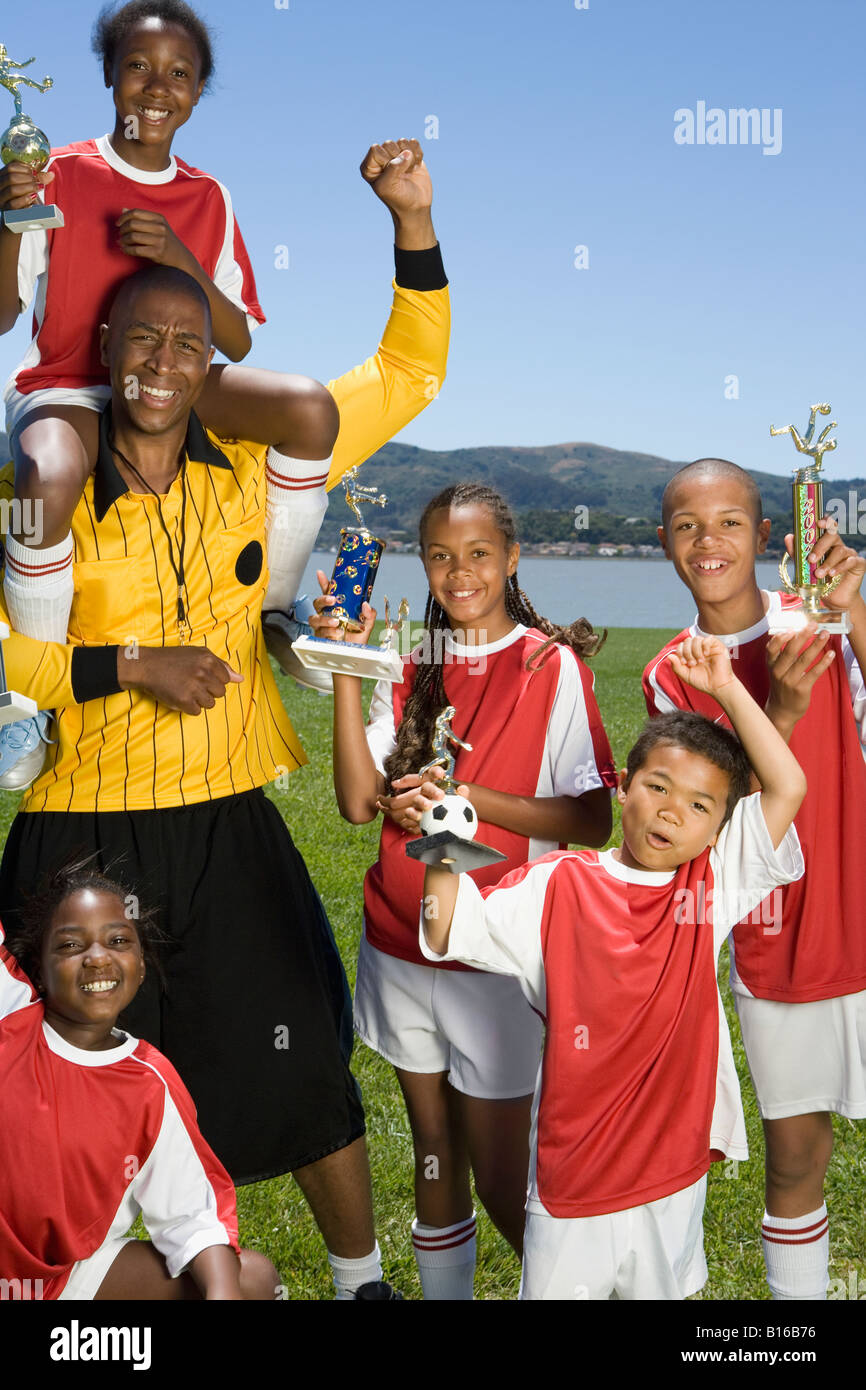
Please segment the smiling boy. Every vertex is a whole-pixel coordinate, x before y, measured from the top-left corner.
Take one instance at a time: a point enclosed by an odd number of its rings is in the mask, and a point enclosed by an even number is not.
[[[681,1299],[697,1291],[707,1278],[701,1231],[707,1172],[714,1156],[747,1157],[738,1083],[715,977],[716,954],[732,924],[777,885],[797,878],[803,867],[792,820],[805,791],[805,778],[783,740],[734,675],[725,647],[713,638],[685,640],[672,662],[682,682],[719,700],[741,741],[701,716],[678,713],[648,726],[632,750],[617,793],[622,807],[623,844],[620,850],[553,853],[514,871],[492,888],[479,890],[470,877],[427,868],[421,943],[428,960],[458,960],[477,968],[517,977],[528,1000],[546,1020],[546,1039],[535,1104],[521,1299]],[[680,910],[685,899],[699,900],[713,893],[713,919]],[[749,761],[762,782],[763,792],[748,797]]]
[[[747,1056],[764,1123],[767,1159],[763,1245],[769,1285],[775,1299],[824,1299],[828,1282],[829,1237],[823,1183],[833,1144],[831,1110],[853,1119],[866,1117],[866,902],[862,863],[866,832],[866,688],[866,607],[860,592],[866,561],[841,541],[834,523],[824,518],[815,551],[819,577],[841,576],[839,586],[824,600],[826,607],[848,612],[852,625],[848,639],[807,631],[783,647],[768,635],[769,620],[801,606],[798,597],[760,591],[754,571],[755,558],[765,550],[770,530],[755,482],[737,465],[723,460],[702,459],[676,473],[665,490],[660,541],[699,606],[694,625],[670,641],[644,671],[644,693],[651,715],[688,708],[725,722],[717,700],[682,683],[669,657],[683,637],[714,633],[729,648],[734,670],[795,754],[808,779],[808,792],[795,821],[806,864],[806,876],[783,891],[781,922],[740,922],[733,934],[731,979]]]

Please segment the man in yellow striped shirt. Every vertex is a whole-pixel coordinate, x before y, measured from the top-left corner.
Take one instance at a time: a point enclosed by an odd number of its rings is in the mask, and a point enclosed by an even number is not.
[[[168,994],[143,989],[124,1023],[168,1053],[193,1093],[204,1133],[239,1183],[293,1171],[308,1199],[327,1245],[339,1296],[381,1276],[372,1220],[362,1107],[339,1042],[345,979],[321,905],[280,816],[260,788],[305,757],[278,697],[259,622],[267,585],[265,447],[208,434],[191,410],[203,384],[211,352],[208,304],[190,277],[161,266],[128,280],[114,307],[104,343],[113,398],[101,421],[99,458],[74,519],[76,593],[68,632],[73,646],[89,654],[84,665],[50,647],[47,667],[17,686],[44,705],[58,702],[58,681],[70,681],[76,703],[57,708],[58,741],[10,832],[0,877],[0,911],[5,917],[42,873],[72,854],[92,853],[125,874],[138,894],[159,900],[174,946],[167,958]],[[332,475],[367,457],[430,401],[430,382],[444,379],[448,337],[448,294],[428,207],[394,207],[397,268],[392,314],[378,354],[330,385],[343,421]]]

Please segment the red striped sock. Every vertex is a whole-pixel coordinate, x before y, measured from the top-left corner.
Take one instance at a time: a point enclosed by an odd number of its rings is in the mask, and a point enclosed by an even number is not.
[[[435,1228],[420,1223],[416,1218],[412,1224],[412,1240],[425,1300],[468,1301],[472,1299],[476,1256],[476,1221],[474,1211],[470,1218],[443,1228]]]
[[[69,614],[74,591],[73,576],[73,539],[71,533],[58,545],[42,549],[34,549],[8,536],[5,541],[6,560],[4,593],[11,623],[15,630],[25,635],[47,641],[66,643]]]
[[[822,1204],[819,1209],[795,1218],[783,1218],[772,1216],[765,1211],[762,1228],[762,1241],[769,1285],[773,1298],[779,1300],[805,1300],[816,1301],[826,1299],[829,1280],[829,1226],[826,1205]]]
[[[331,460],[299,460],[282,455],[270,447],[266,463],[267,497],[267,556],[270,580],[263,608],[287,610],[297,594],[327,507],[326,485]]]

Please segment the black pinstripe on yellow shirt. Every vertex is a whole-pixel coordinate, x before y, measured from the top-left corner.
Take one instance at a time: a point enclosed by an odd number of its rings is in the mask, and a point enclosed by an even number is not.
[[[169,710],[141,691],[122,692],[58,710],[59,741],[21,808],[26,811],[134,810],[191,804],[259,787],[306,760],[278,696],[258,622],[268,578],[264,552],[266,492],[263,446],[213,440],[193,414],[187,435],[185,593],[191,644],[205,646],[243,675],[243,683],[229,685],[213,709],[194,717]],[[99,460],[73,518],[75,595],[69,626],[70,642],[90,645],[179,646],[177,584],[169,550],[170,536],[177,562],[184,483],[180,474],[164,497],[128,492],[107,445],[108,411],[101,421]]]

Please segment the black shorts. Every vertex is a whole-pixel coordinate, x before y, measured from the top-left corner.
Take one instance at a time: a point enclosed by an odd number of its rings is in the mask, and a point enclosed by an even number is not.
[[[194,1098],[203,1133],[238,1185],[292,1171],[346,1146],[365,1133],[363,1111],[344,1045],[346,978],[324,910],[279,812],[260,790],[211,802],[157,811],[19,814],[11,827],[0,870],[0,917],[14,938],[16,908],[46,874],[75,857],[96,852],[98,869],[121,879],[144,905],[159,908],[158,922],[173,943],[160,950],[167,982],[163,993],[151,972],[120,1025],[158,1047],[171,1060]]]

